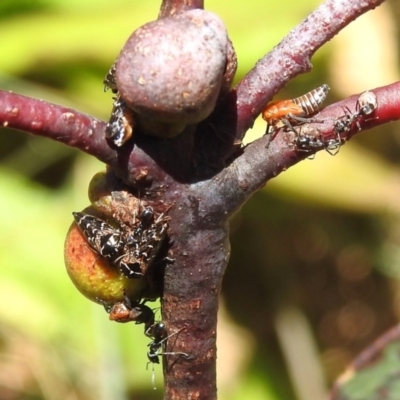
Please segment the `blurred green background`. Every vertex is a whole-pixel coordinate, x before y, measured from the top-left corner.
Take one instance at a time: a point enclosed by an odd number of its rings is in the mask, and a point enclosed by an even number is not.
[[[397,321],[399,313],[399,290],[400,240],[398,195],[400,191],[398,123],[394,123],[358,136],[344,146],[335,158],[321,152],[282,174],[253,197],[232,220],[231,231],[232,255],[224,283],[218,338],[218,374],[220,399],[305,400],[321,399],[332,382],[357,353]],[[156,392],[151,385],[151,367],[146,371],[148,338],[144,337],[141,326],[112,324],[102,308],[88,301],[76,291],[66,274],[63,262],[63,241],[72,219],[71,213],[88,205],[87,186],[92,176],[105,167],[92,158],[52,141],[5,129],[0,129],[0,399],[59,400],[162,399],[161,369],[156,366]],[[108,118],[111,108],[111,94],[103,92],[103,78],[128,36],[139,26],[157,17],[160,1],[151,0],[0,0],[0,88],[62,104],[104,119]],[[325,83],[332,87],[326,103],[398,80],[399,33],[394,21],[399,14],[398,3],[392,1],[359,19],[319,51],[313,60],[314,71],[294,80],[276,98],[292,98]],[[224,20],[237,52],[239,64],[237,81],[293,27],[318,5],[318,1],[211,0],[206,2],[207,9],[216,13]],[[259,119],[245,139],[250,141],[263,134],[266,125]]]

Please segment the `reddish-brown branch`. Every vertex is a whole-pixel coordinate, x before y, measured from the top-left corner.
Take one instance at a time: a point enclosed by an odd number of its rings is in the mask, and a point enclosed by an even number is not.
[[[322,4],[295,28],[268,54],[259,61],[256,65],[235,88],[231,95],[230,102],[234,105],[236,112],[235,140],[242,139],[247,130],[252,126],[255,119],[273,95],[295,77],[310,70],[312,66],[310,60],[314,53],[323,45],[331,39],[347,25],[361,15],[381,4],[385,0],[368,0],[364,1],[344,0],[327,0]]]
[[[385,333],[361,353],[354,360],[344,373],[339,378],[335,383],[333,388],[327,400],[338,400],[343,399],[343,395],[342,390],[350,380],[357,378],[357,373],[367,370],[369,367],[373,367],[377,365],[381,362],[384,363],[389,356],[384,354],[385,351],[389,345],[400,341],[400,325],[397,325]],[[388,390],[387,385],[387,380],[392,378],[388,375],[381,374],[383,375],[376,381],[376,392],[384,393]],[[377,384],[381,381],[381,385]]]
[[[122,149],[117,150],[111,147],[104,137],[105,122],[72,109],[14,93],[0,90],[0,126],[21,130],[32,134],[49,138],[80,150],[94,156],[117,171],[120,177],[134,183],[138,179],[150,179],[161,180],[165,179],[165,174],[152,158],[139,149],[132,153],[132,146],[127,145]],[[168,148],[171,143],[162,147]]]
[[[243,155],[235,160],[232,165],[233,170],[237,172],[237,187],[241,188],[242,195],[246,197],[264,185],[270,179],[312,154],[307,152],[294,150],[288,143],[284,133],[280,131],[266,149],[266,144],[270,138],[264,137],[254,142],[245,148]],[[353,123],[353,129],[340,135],[343,140],[348,140],[353,136],[365,130],[370,129],[400,118],[400,81],[390,85],[371,90],[376,94],[378,102],[377,110],[370,117],[358,120],[358,125]],[[308,124],[307,128],[318,132],[322,138],[330,138],[334,137],[333,127],[336,120],[345,114],[346,108],[352,112],[356,112],[356,105],[359,95],[355,95],[325,108],[309,120],[322,121]],[[257,179],[254,175],[257,170]],[[228,186],[225,190],[231,190]],[[220,180],[224,182],[225,178]]]
[[[98,158],[107,164],[114,164],[118,157],[117,152],[111,149],[106,142],[104,138],[105,123],[93,117],[81,113],[75,110],[51,103],[10,92],[0,90],[0,126],[17,129],[37,135],[49,138],[79,149]]]

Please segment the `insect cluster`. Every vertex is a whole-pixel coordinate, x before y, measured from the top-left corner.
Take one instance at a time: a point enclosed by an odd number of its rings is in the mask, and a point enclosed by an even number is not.
[[[73,215],[78,226],[91,248],[101,257],[105,258],[111,265],[115,267],[125,276],[129,278],[141,278],[154,260],[167,233],[167,218],[164,214],[160,214],[155,220],[153,208],[149,206],[143,210],[138,218],[134,218],[134,222],[132,226],[116,227],[97,217],[83,212],[74,212]]]
[[[322,136],[319,131],[303,124],[311,122],[323,122],[325,121],[313,119],[312,115],[319,111],[323,103],[327,96],[329,89],[328,85],[324,84],[300,97],[290,100],[275,101],[268,104],[262,113],[263,118],[267,123],[266,134],[270,134],[267,148],[278,129],[282,127],[286,128],[287,137],[289,142],[289,146],[296,150],[308,152],[322,148],[332,155],[337,154],[343,142],[340,134],[348,132],[356,125],[359,130],[361,129],[360,122],[373,113],[377,107],[377,100],[376,96],[373,92],[367,91],[361,94],[357,100],[355,112],[351,112],[348,108],[344,108],[345,114],[335,120],[333,127],[333,136],[330,137]]]
[[[128,141],[133,136],[133,127],[134,123],[132,111],[118,93],[115,78],[115,62],[108,72],[103,82],[106,90],[110,88],[115,95],[113,98],[114,102],[110,118],[105,129],[105,137],[112,142],[115,146],[120,147]]]
[[[104,259],[110,267],[131,282],[152,281],[149,277],[149,269],[153,264],[167,235],[168,222],[169,218],[163,213],[156,213],[153,208],[125,191],[111,192],[111,196],[103,196],[93,203],[97,205],[97,212],[73,212],[76,225],[86,240],[88,246],[100,259]],[[136,292],[135,297],[128,296],[124,289],[119,300],[104,300],[99,297],[95,300],[104,306],[109,315],[110,320],[122,323],[133,321],[137,324],[144,324],[144,334],[153,340],[148,345],[147,357],[150,363],[159,363],[159,357],[163,355],[186,355],[186,353],[172,352],[166,352],[165,349],[168,338],[179,332],[169,335],[163,322],[155,321],[155,315],[153,310],[145,304],[147,300],[142,300],[142,294]],[[98,212],[103,209],[101,204],[107,204],[106,208],[108,213],[112,212],[113,218],[106,219],[100,218]],[[132,218],[132,209],[138,214]],[[96,188],[102,186],[95,183]]]

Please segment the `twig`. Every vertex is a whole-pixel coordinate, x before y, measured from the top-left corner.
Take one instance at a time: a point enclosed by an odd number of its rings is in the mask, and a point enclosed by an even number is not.
[[[235,140],[241,140],[248,129],[252,126],[255,119],[260,113],[262,109],[273,96],[277,92],[296,76],[310,71],[312,67],[311,58],[315,52],[351,22],[364,13],[375,8],[385,0],[354,1],[350,0],[328,0],[323,3],[284,38],[272,51],[262,58],[234,89],[231,94],[230,101],[236,103],[236,113]]]

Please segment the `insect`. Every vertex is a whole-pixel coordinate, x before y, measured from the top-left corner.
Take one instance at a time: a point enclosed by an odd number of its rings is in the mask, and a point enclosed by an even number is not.
[[[143,211],[140,216],[140,219],[142,226],[148,226],[154,219],[154,211],[152,207],[148,206],[143,210]]]
[[[164,322],[157,322],[151,326],[146,333],[146,335],[153,338],[153,341],[148,344],[149,350],[147,354],[149,362],[159,364],[159,356],[164,355],[181,355],[186,357],[190,356],[186,353],[182,352],[165,352],[166,341],[173,336],[181,332],[185,328],[183,328],[172,334],[168,335]]]
[[[140,223],[125,237],[125,253],[119,258],[119,268],[122,273],[129,278],[139,277],[142,276],[153,262],[158,253],[167,233],[168,224],[167,223],[168,218],[162,213],[154,221],[154,210],[150,207],[146,207],[139,218]]]
[[[167,340],[173,336],[181,332],[185,328],[183,328],[172,334],[168,335],[164,322],[157,322],[151,326],[146,336],[152,337],[153,341],[148,344],[149,350],[147,353],[147,356],[149,361],[147,365],[150,363],[152,364],[152,380],[154,390],[155,388],[155,377],[154,364],[160,364],[159,356],[165,356],[169,355],[182,356],[187,358],[190,356],[186,353],[182,352],[167,352],[165,351]]]
[[[372,114],[377,108],[378,102],[377,104],[377,99],[376,94],[370,91],[364,91],[359,97],[357,101],[357,106],[359,109],[358,114],[364,116],[366,116]]]
[[[120,254],[123,248],[123,242],[122,233],[119,229],[115,228],[103,220],[92,215],[80,212],[72,212],[77,225],[87,240],[91,248],[101,256],[113,262]]]
[[[164,322],[155,322],[154,310],[145,305],[145,301],[141,302],[135,301],[131,301],[128,297],[124,295],[124,300],[111,306],[104,304],[105,309],[109,314],[109,319],[117,322],[124,323],[133,321],[137,324],[143,323],[145,326],[144,334],[153,340],[148,345],[149,349],[147,355],[149,362],[153,365],[152,378],[153,386],[155,389],[155,383],[154,364],[159,364],[160,360],[159,357],[165,355],[175,355],[189,357],[188,353],[180,352],[165,352],[166,343],[168,339],[182,331],[183,328],[172,334],[168,335]]]
[[[310,151],[322,148],[326,150],[329,154],[333,156],[337,154],[339,150],[342,143],[340,135],[336,135],[336,137],[332,138],[323,138],[321,134],[317,131],[302,131],[295,133],[295,137],[291,144],[296,149],[301,151],[310,152]]]
[[[294,130],[293,124],[296,124],[308,122],[307,117],[319,111],[322,104],[326,98],[330,87],[326,84],[324,84],[319,87],[295,99],[275,101],[268,104],[262,112],[262,117],[267,123],[266,134],[270,133],[270,128],[272,127],[271,137],[270,140],[272,140],[272,136],[275,129],[279,127],[285,126],[290,130]],[[267,145],[268,148],[269,143]]]
[[[115,97],[111,114],[109,121],[106,126],[105,131],[105,135],[106,139],[110,140],[118,147],[120,147],[128,141],[132,137],[133,133],[133,128],[134,122],[132,112],[126,104],[124,100],[119,96]]]
[[[124,276],[134,279],[142,277],[153,262],[156,257],[167,234],[168,222],[168,218],[162,213],[154,220],[154,211],[152,207],[146,206],[139,217],[134,219],[132,226],[126,226],[115,228],[100,218],[81,212],[73,212],[76,223],[87,240],[91,248],[102,257],[106,258],[112,266],[116,267]]]
[[[126,296],[124,296],[124,300],[116,303],[110,307],[105,305],[105,309],[109,314],[109,319],[114,321],[123,323],[133,321],[139,324],[143,323],[145,326],[144,334],[153,339],[148,345],[149,349],[147,354],[149,362],[159,364],[159,355],[180,355],[189,356],[185,353],[181,352],[164,352],[165,344],[169,338],[179,333],[182,329],[168,336],[164,322],[155,322],[155,318],[154,311],[142,302],[132,301]]]
[[[116,63],[115,61],[106,75],[103,82],[105,86],[104,89],[105,91],[109,89],[116,95],[113,99],[114,100],[110,118],[105,129],[105,138],[113,142],[118,147],[120,147],[128,141],[133,136],[133,128],[134,122],[132,112],[129,108],[124,100],[120,97],[116,83],[115,72],[116,74]]]
[[[343,133],[348,132],[352,129],[355,123],[359,131],[361,130],[360,121],[366,117],[374,112],[377,108],[377,98],[375,94],[370,91],[366,91],[361,94],[357,100],[356,109],[354,113],[347,107],[344,108],[344,115],[340,117],[335,121],[334,126],[334,131],[339,135]]]
[[[111,89],[113,93],[117,93],[118,91],[116,84],[115,74],[116,70],[116,61],[115,61],[106,75],[103,81],[104,85],[104,91],[106,91],[109,89]]]
[[[355,120],[354,116],[355,114],[358,119],[358,113],[354,114],[351,114],[351,112],[347,107],[343,110],[345,111],[344,115],[336,119],[335,123],[334,124],[334,132],[339,135],[343,133],[348,132],[351,128]]]

